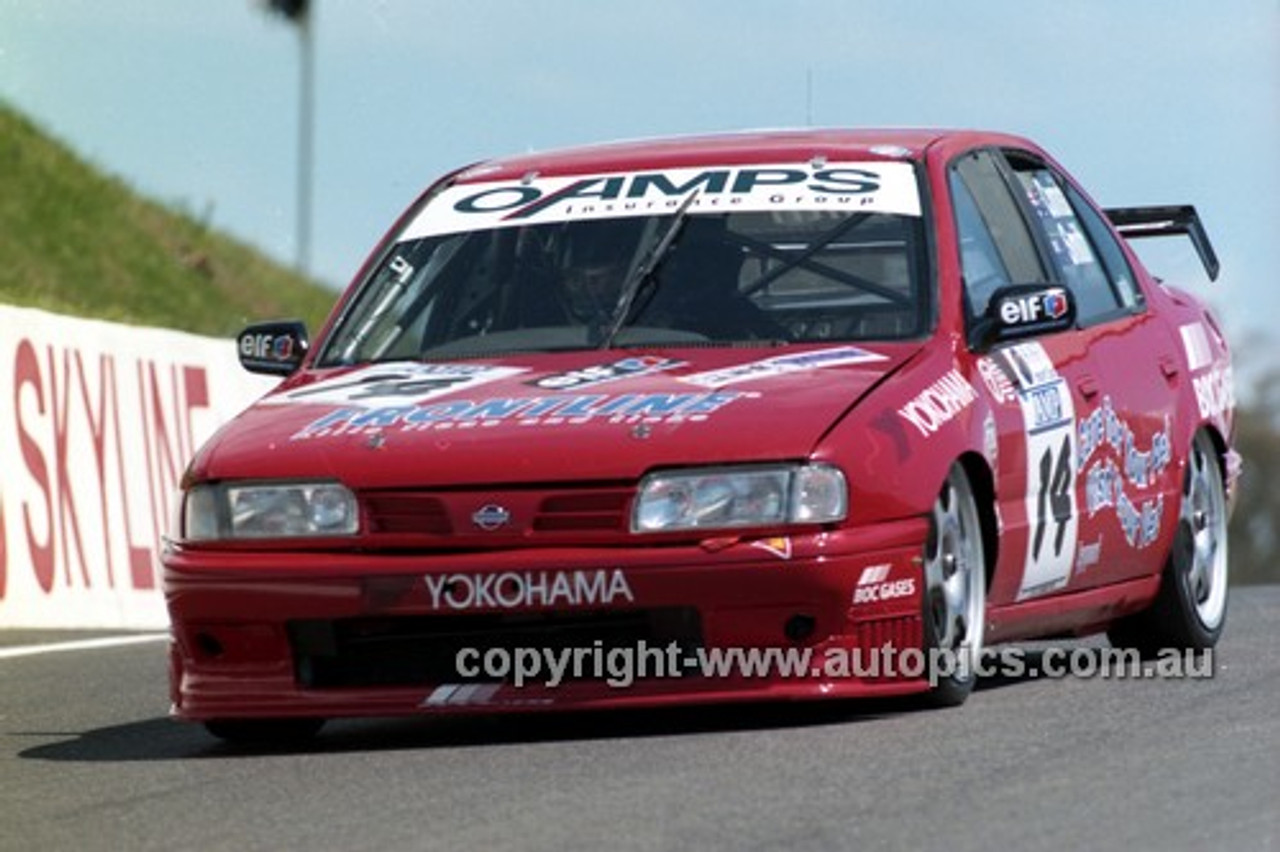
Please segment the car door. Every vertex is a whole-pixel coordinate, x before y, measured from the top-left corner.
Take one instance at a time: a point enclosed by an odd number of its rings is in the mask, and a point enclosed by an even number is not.
[[[1001,530],[999,562],[989,593],[989,602],[996,606],[1061,592],[1098,578],[1105,563],[1103,548],[1116,543],[1101,534],[1101,518],[1087,514],[1078,445],[1079,414],[1097,406],[1107,385],[1095,353],[1106,330],[1087,325],[1083,330],[1041,334],[983,350],[975,339],[974,386],[985,386],[993,401],[987,456],[995,471]],[[966,153],[950,164],[949,185],[959,244],[966,314],[971,330],[978,327],[993,293],[1007,285],[1058,282],[1062,277],[1050,254],[1049,234],[1034,212],[1026,190],[1001,151],[986,149]],[[1077,566],[1093,564],[1092,576]]]
[[[1149,311],[1135,275],[1105,220],[1068,178],[1036,156],[1023,152],[1005,152],[1005,158],[1037,239],[1047,259],[1051,279],[1069,288],[1075,300],[1078,332],[1060,337],[1076,339],[1075,346],[1064,340],[1055,347],[1060,354],[1077,357],[1075,413],[1077,443],[1074,460],[1080,531],[1070,584],[1074,588],[1100,585],[1160,571],[1162,556],[1157,545],[1167,524],[1177,523],[1178,477],[1170,442],[1177,384],[1181,380],[1177,343]]]

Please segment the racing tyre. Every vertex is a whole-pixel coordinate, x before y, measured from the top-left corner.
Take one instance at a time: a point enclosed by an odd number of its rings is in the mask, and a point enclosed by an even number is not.
[[[976,681],[975,665],[982,651],[986,608],[986,580],[984,548],[978,510],[972,486],[962,467],[954,464],[931,510],[929,533],[924,554],[923,624],[929,676],[937,676],[937,682],[924,697],[925,704],[936,707],[958,706],[967,699]]]
[[[1201,431],[1196,435],[1188,457],[1182,490],[1178,520],[1171,554],[1164,571],[1158,595],[1149,609],[1119,621],[1107,631],[1111,645],[1136,649],[1145,657],[1154,657],[1163,649],[1201,651],[1215,646],[1224,628],[1227,606],[1228,562],[1227,513],[1223,471],[1215,445],[1207,432]]]
[[[325,724],[325,719],[297,718],[281,719],[231,719],[211,720],[204,723],[206,730],[215,737],[234,744],[260,746],[286,746],[304,743],[314,738]]]

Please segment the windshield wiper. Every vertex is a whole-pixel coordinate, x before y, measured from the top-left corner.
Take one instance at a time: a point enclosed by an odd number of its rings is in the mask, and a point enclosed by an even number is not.
[[[660,238],[651,247],[642,261],[623,284],[608,327],[598,348],[609,349],[617,335],[626,324],[637,296],[644,285],[655,280],[654,273],[673,246],[687,218],[689,209],[699,194],[695,189],[681,204],[674,214],[674,219]]]

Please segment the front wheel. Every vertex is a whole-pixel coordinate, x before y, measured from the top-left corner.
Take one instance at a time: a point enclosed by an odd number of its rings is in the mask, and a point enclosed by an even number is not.
[[[1189,453],[1183,485],[1178,520],[1171,555],[1165,568],[1157,598],[1149,609],[1116,623],[1107,633],[1112,645],[1137,649],[1145,656],[1156,656],[1162,649],[1205,650],[1215,646],[1224,628],[1227,606],[1228,562],[1227,515],[1223,470],[1213,441],[1206,431],[1196,435]]]
[[[986,601],[986,580],[984,548],[978,510],[972,486],[962,467],[958,463],[952,467],[931,511],[929,535],[925,548],[923,610],[925,649],[930,658],[930,676],[937,676],[938,682],[925,697],[926,703],[939,707],[960,705],[967,699],[976,681],[975,666],[983,647]]]

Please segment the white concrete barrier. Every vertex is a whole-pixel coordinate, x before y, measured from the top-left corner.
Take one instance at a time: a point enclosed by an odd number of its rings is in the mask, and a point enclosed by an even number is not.
[[[176,513],[176,487],[191,455],[215,430],[272,386],[274,380],[245,373],[238,365],[234,341],[81,319],[0,305],[0,627],[155,629],[166,626],[158,559],[161,538]]]

